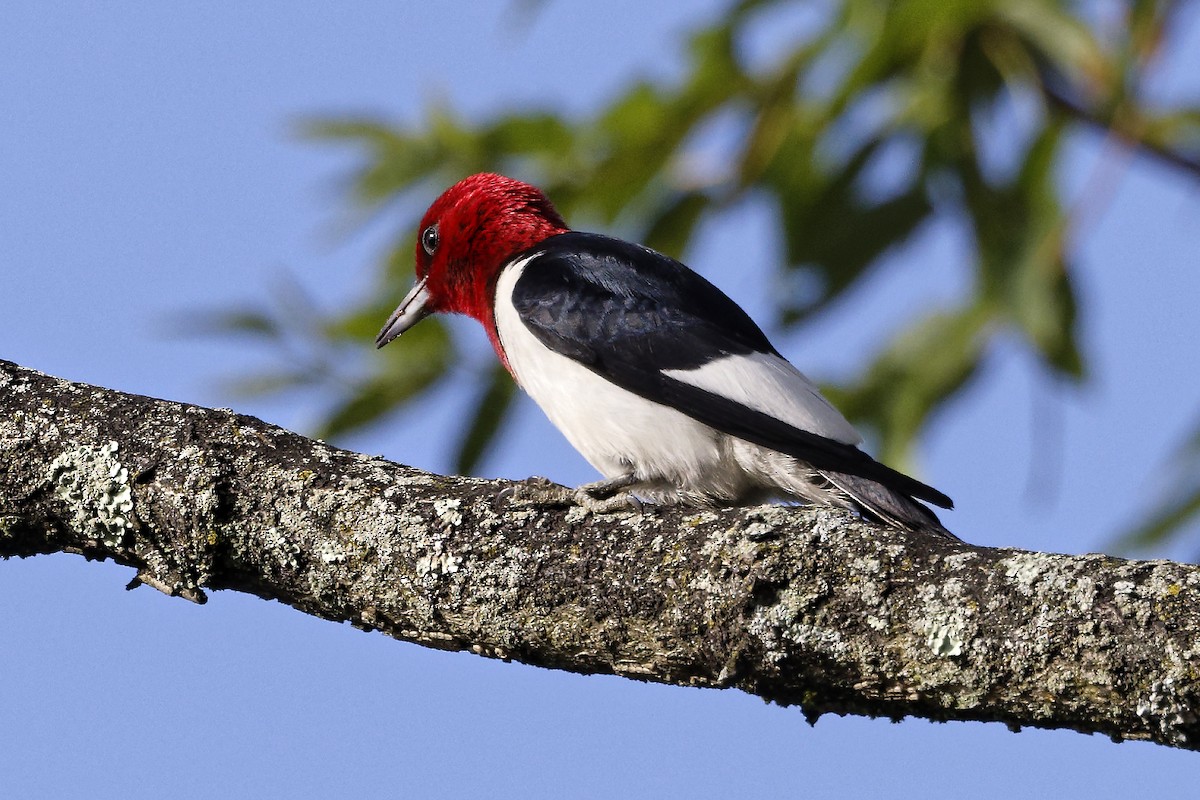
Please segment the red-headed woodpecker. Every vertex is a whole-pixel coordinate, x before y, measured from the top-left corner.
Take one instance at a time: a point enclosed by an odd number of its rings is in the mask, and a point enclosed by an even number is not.
[[[604,509],[637,496],[653,502],[704,505],[740,504],[775,497],[856,509],[870,518],[903,528],[950,535],[923,501],[950,509],[952,500],[939,491],[878,462],[857,447],[862,438],[807,377],[782,357],[748,315],[721,291],[681,263],[642,246],[601,235],[571,231],[545,195],[535,187],[497,174],[477,174],[460,181],[437,198],[421,220],[415,252],[417,282],[381,330],[376,343],[381,348],[432,312],[462,313],[481,321],[501,362],[571,443],[606,479],[577,489],[572,496],[587,507]]]

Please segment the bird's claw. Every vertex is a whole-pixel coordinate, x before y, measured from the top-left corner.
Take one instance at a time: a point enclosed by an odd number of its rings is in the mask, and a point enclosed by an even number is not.
[[[633,511],[640,513],[644,512],[644,505],[639,499],[629,492],[622,492],[603,498],[597,498],[582,488],[574,492],[574,503],[591,514],[603,514]]]
[[[536,476],[501,490],[497,499],[501,502],[508,502],[518,505],[548,508],[577,506],[591,514],[603,514],[627,511],[644,512],[644,504],[631,493],[623,491],[603,497],[596,496],[606,487],[596,484],[586,484],[576,489],[572,489],[554,483],[546,478]]]
[[[535,476],[503,489],[499,495],[499,499],[518,505],[545,507],[561,507],[575,504],[575,492],[569,488],[556,484],[544,477]]]

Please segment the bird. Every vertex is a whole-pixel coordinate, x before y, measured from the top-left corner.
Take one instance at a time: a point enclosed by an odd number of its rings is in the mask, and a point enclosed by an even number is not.
[[[927,504],[952,509],[949,496],[878,461],[859,447],[863,438],[808,377],[783,357],[749,315],[717,287],[677,260],[646,247],[609,236],[570,229],[546,195],[533,185],[495,173],[478,173],[458,181],[432,203],[419,223],[415,248],[415,284],[387,320],[375,342],[381,348],[432,313],[464,314],[480,321],[501,363],[582,456],[604,477],[556,495],[547,481],[535,499],[577,503],[597,513],[643,502],[704,507],[737,506],[779,500],[844,508],[891,527],[954,538]]]

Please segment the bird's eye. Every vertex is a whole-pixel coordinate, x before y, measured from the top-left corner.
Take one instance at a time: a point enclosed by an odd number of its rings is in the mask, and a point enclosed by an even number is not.
[[[439,237],[438,226],[436,223],[429,226],[422,231],[420,239],[422,247],[429,256],[433,255],[439,244]]]

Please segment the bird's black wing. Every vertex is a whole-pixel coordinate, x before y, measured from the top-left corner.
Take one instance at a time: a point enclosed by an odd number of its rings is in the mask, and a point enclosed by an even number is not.
[[[741,308],[708,281],[679,262],[640,246],[597,234],[570,232],[553,236],[518,258],[533,255],[514,287],[512,301],[525,326],[547,347],[580,363],[619,386],[642,397],[673,408],[719,431],[803,460],[818,469],[868,478],[906,495],[949,508],[953,503],[945,494],[876,461],[857,447],[802,429],[739,402],[672,377],[668,371],[697,369],[714,360],[733,355],[778,354],[762,331]]]

